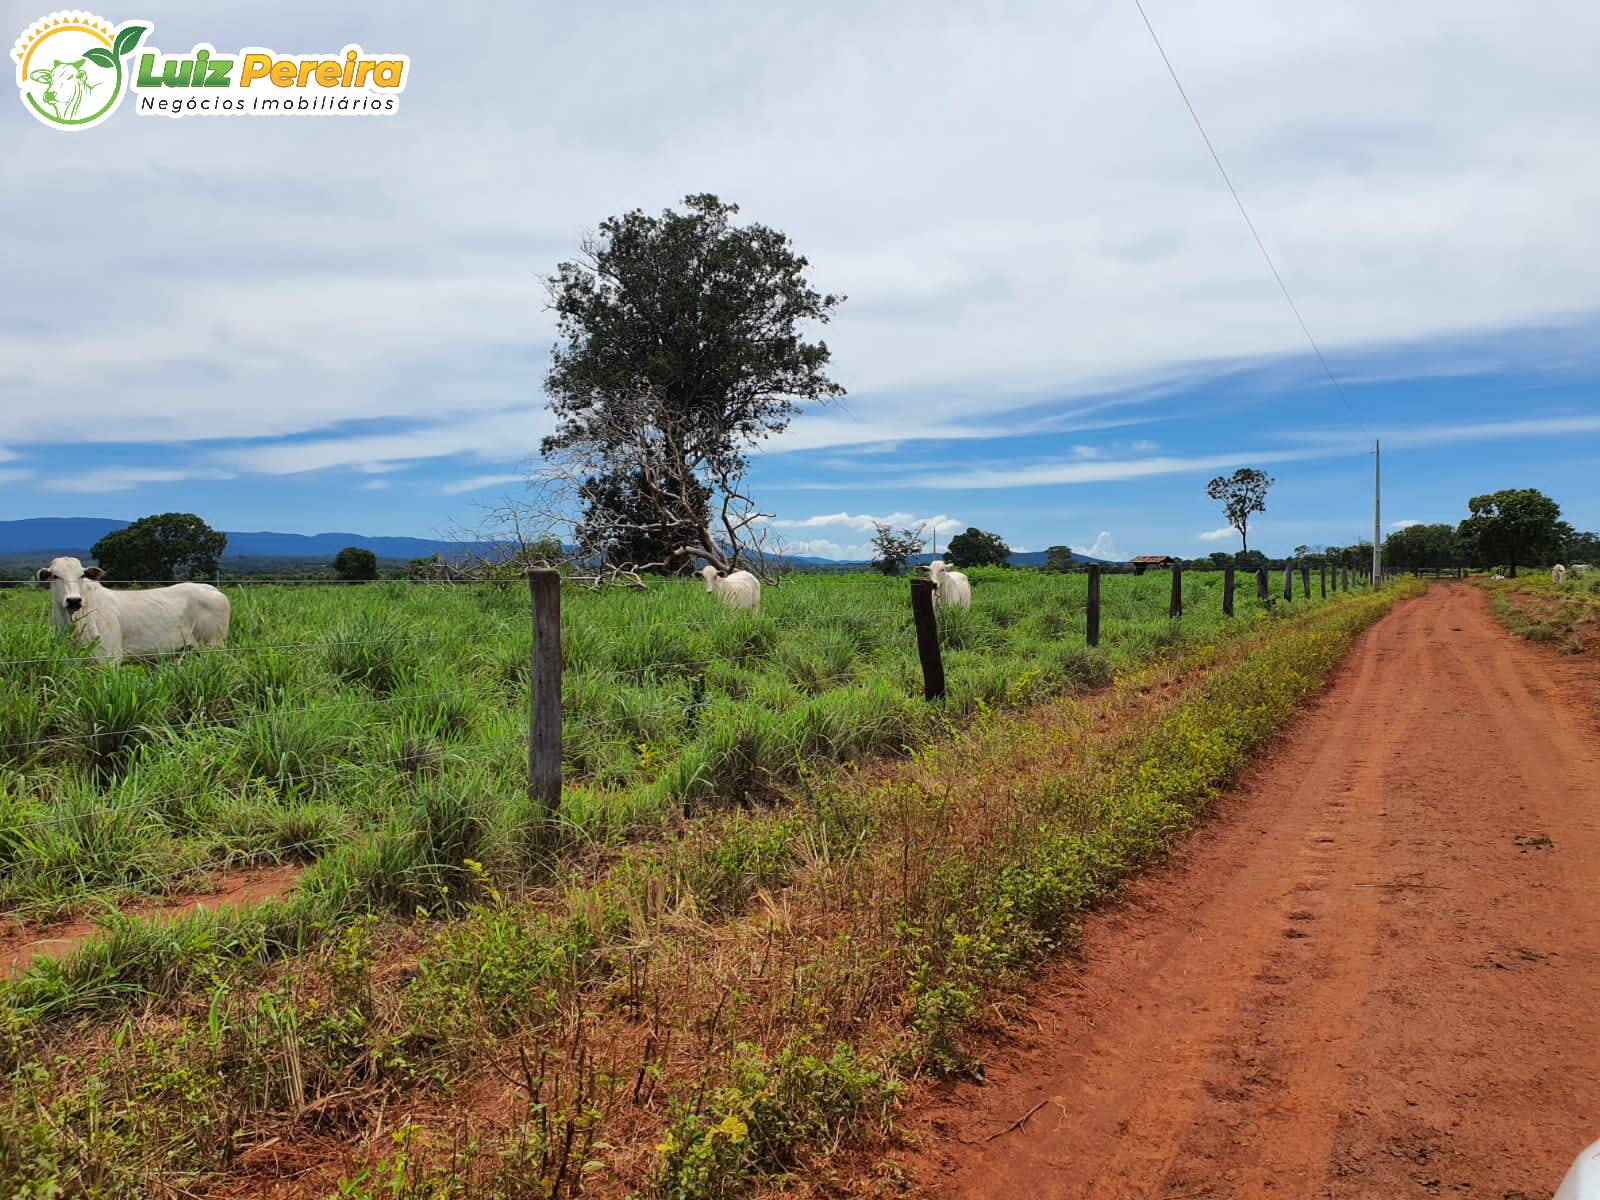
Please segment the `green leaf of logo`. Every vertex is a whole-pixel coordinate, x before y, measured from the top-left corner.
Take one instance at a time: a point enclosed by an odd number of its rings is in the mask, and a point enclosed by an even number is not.
[[[96,46],[86,51],[84,57],[89,61],[104,68],[113,68],[116,62],[110,51],[103,47]]]
[[[146,25],[130,25],[119,32],[115,37],[113,53],[119,59],[133,50],[150,27]]]

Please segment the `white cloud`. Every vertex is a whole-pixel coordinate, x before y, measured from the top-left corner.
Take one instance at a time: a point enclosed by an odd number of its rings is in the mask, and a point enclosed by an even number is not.
[[[1101,531],[1090,545],[1086,547],[1075,547],[1080,553],[1090,557],[1111,561],[1125,561],[1128,556],[1121,551],[1116,545],[1112,534],[1108,531]]]
[[[797,421],[773,450],[1014,432],[1039,421],[1029,406],[1304,352],[1306,347],[1132,10],[1091,0],[990,9],[818,0],[799,29],[781,8],[715,1],[686,10],[533,3],[501,13],[496,39],[544,47],[540,70],[455,85],[482,58],[483,20],[440,25],[423,4],[322,6],[287,0],[265,17],[245,6],[210,6],[203,29],[158,3],[160,27],[219,44],[337,45],[340,37],[428,46],[431,66],[408,87],[399,119],[236,125],[128,119],[112,141],[29,138],[8,155],[0,218],[11,276],[94,278],[92,293],[47,312],[22,288],[0,301],[0,438],[17,443],[295,436],[359,421],[438,420],[437,434],[387,448],[392,462],[465,452],[503,463],[531,454],[541,431],[529,424],[452,447],[447,430],[534,399],[554,331],[539,281],[603,216],[710,186],[794,237],[821,287],[850,294],[827,333],[850,408]],[[1358,1],[1315,8],[1242,0],[1223,6],[1159,4],[1151,16],[1335,371],[1360,347],[1554,321],[1600,308],[1600,155],[1592,98],[1595,5],[1540,5],[1537,16],[1487,0]],[[288,474],[318,456],[351,466],[337,438],[238,469]],[[147,171],[196,138],[206,145],[205,171]],[[98,220],[106,194],[119,195],[121,227]]]
[[[526,477],[520,474],[508,473],[494,473],[470,477],[441,486],[440,492],[447,495],[455,495],[497,487],[526,484]]]
[[[1230,526],[1224,526],[1202,532],[1196,535],[1198,540],[1209,542],[1216,542],[1230,539],[1237,536],[1237,531]]]
[[[358,485],[357,490],[364,491],[376,491],[387,490],[390,486],[389,481],[382,479],[373,479]]]
[[[782,548],[783,553],[793,555],[823,558],[844,561],[858,561],[871,558],[874,552],[870,544],[843,544],[827,539],[818,538],[785,543]]]
[[[1404,519],[1392,522],[1387,527],[1392,531],[1398,531],[1423,524],[1423,522],[1413,519]]]
[[[941,534],[958,532],[966,527],[962,522],[943,514],[916,518],[908,512],[894,512],[878,516],[839,512],[830,514],[822,514],[804,518],[774,519],[767,523],[777,529],[847,528],[864,533],[872,533],[878,523],[885,524],[900,528],[924,527],[927,532]]]
[[[1331,449],[1232,453],[1191,456],[1169,456],[1073,463],[1047,463],[1028,467],[978,468],[967,471],[951,471],[899,481],[919,486],[981,489],[1004,488],[1033,485],[1098,483],[1131,480],[1163,475],[1223,469],[1244,463],[1269,464],[1327,457],[1347,452]]]
[[[1519,437],[1546,437],[1577,434],[1600,433],[1600,416],[1585,415],[1452,424],[1436,424],[1379,429],[1374,432],[1386,448],[1418,447]],[[1288,441],[1339,446],[1370,452],[1372,438],[1355,436],[1348,430],[1287,430],[1278,435]]]
[[[394,433],[322,438],[308,441],[247,446],[214,452],[213,459],[236,469],[260,474],[283,475],[339,467],[351,467],[370,473],[429,458],[467,454],[489,461],[506,462],[526,458],[530,448],[553,426],[548,412],[541,407],[488,413]]]
[[[46,479],[41,486],[46,491],[69,493],[105,493],[130,490],[148,484],[166,484],[202,480],[227,480],[235,477],[232,472],[214,469],[154,469],[113,466],[53,475]]]
[[[1136,440],[1131,443],[1130,449],[1136,453],[1153,453],[1159,449],[1159,443],[1149,440]]]

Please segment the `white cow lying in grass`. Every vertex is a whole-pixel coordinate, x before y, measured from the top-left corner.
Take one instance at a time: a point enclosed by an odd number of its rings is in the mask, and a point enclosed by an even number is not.
[[[76,557],[58,557],[36,574],[39,581],[51,584],[53,621],[58,629],[70,629],[79,645],[94,645],[96,658],[115,663],[126,657],[181,650],[191,646],[220,646],[228,635],[230,603],[218,589],[208,584],[184,583],[142,591],[114,592],[98,583],[104,573],[97,567],[84,568]]]
[[[1557,563],[1552,567],[1551,574],[1552,582],[1556,584],[1561,584],[1565,581],[1567,570],[1564,565]]]
[[[1593,569],[1590,563],[1574,563],[1567,569],[1575,576],[1581,576],[1586,574]]]
[[[936,586],[934,597],[935,604],[961,608],[971,608],[971,586],[968,577],[961,572],[951,571],[943,560],[936,559],[918,570],[934,582]]]
[[[741,570],[725,572],[708,563],[699,573],[705,582],[706,591],[717,596],[722,603],[737,610],[757,611],[760,605],[761,585],[759,579],[749,571]]]

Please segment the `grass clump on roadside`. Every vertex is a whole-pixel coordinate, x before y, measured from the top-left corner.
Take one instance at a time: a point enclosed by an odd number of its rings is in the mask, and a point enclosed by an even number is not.
[[[1491,609],[1511,633],[1528,640],[1548,644],[1565,653],[1584,654],[1600,641],[1600,573],[1588,572],[1582,575],[1571,575],[1561,584],[1555,584],[1547,574],[1530,574],[1511,579],[1473,578],[1489,595]]]

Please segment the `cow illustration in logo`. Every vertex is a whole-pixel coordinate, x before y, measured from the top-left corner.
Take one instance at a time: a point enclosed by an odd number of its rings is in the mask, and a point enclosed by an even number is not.
[[[55,61],[49,69],[35,69],[28,74],[32,81],[45,84],[47,89],[41,98],[42,102],[53,110],[58,121],[69,121],[77,117],[84,101],[98,85],[91,83],[85,70],[87,58],[80,58],[72,62]]]
[[[148,22],[130,22],[116,28],[94,14],[75,10],[55,12],[31,25],[16,42],[11,53],[17,63],[19,87],[25,107],[44,124],[70,130],[91,127],[108,117],[128,89],[124,61],[150,29]]]

